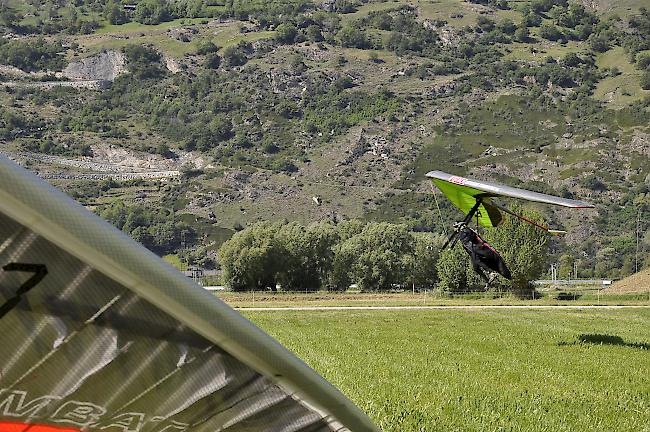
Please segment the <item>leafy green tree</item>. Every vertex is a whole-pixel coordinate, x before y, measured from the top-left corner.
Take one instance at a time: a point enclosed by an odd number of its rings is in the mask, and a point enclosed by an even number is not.
[[[573,52],[569,52],[571,53],[568,53],[562,58],[561,63],[566,66],[569,67],[575,67],[582,63],[582,59],[575,53]]]
[[[558,276],[561,279],[572,279],[573,277],[574,264],[575,260],[574,256],[569,253],[561,254],[559,261]]]
[[[212,42],[211,40],[206,39],[199,41],[196,51],[197,54],[201,55],[205,55],[211,53],[216,53],[219,49],[217,45]]]
[[[207,2],[204,0],[187,0],[185,8],[185,16],[191,18],[195,18],[202,17],[206,16],[207,10]]]
[[[369,41],[368,37],[364,31],[357,27],[352,25],[347,25],[340,30],[337,36],[342,46],[347,47],[361,48],[362,49],[369,47]]]
[[[487,230],[485,237],[499,252],[511,271],[512,277],[510,281],[499,278],[497,283],[506,289],[522,295],[530,293],[533,289],[530,282],[542,275],[546,268],[548,257],[548,234],[542,230],[526,222],[513,217],[506,217],[504,222],[498,228]],[[535,212],[513,206],[512,210],[538,223],[543,224],[541,217]]]
[[[20,22],[23,18],[23,15],[15,8],[10,4],[8,0],[0,0],[0,23],[5,26],[10,27],[16,27]]]
[[[636,68],[643,71],[650,69],[650,54],[646,53],[637,56],[636,64]]]
[[[529,31],[527,27],[521,26],[523,27],[518,27],[515,32],[514,35],[515,40],[519,41],[520,42],[527,42],[529,38]]]
[[[449,248],[441,252],[436,263],[436,270],[439,281],[439,286],[442,291],[449,293],[467,292],[471,288],[468,280],[467,255],[460,245],[456,244],[454,248]]]
[[[153,48],[141,45],[131,44],[124,47],[122,50],[126,57],[128,62],[127,66],[130,73],[135,77],[139,79],[145,79],[158,78],[166,74],[161,64],[162,56]]]
[[[497,28],[504,33],[510,35],[514,34],[517,29],[517,27],[514,22],[510,19],[505,19],[501,20],[497,25]]]
[[[282,226],[277,233],[276,238],[283,251],[278,269],[278,281],[284,290],[315,290],[324,285],[327,277],[331,271],[333,260],[333,246],[338,238],[334,227],[327,223],[314,224],[306,227],[298,223],[294,222]]]
[[[598,35],[591,35],[588,40],[589,43],[593,51],[601,53],[610,50],[610,44],[608,39],[603,33]]]
[[[355,12],[357,9],[357,2],[352,0],[335,0],[334,5],[334,9],[336,12],[346,14]]]
[[[184,231],[187,235],[185,240],[192,240],[195,236],[194,230],[161,207],[146,207],[138,205],[126,206],[121,203],[109,206],[102,211],[101,217],[108,221],[154,252],[160,255],[171,252],[180,246],[180,233]]]
[[[540,36],[545,39],[553,41],[556,41],[560,39],[564,36],[560,30],[554,25],[549,23],[543,23],[540,27]]]
[[[28,72],[40,70],[61,70],[65,63],[65,58],[58,54],[64,50],[61,43],[57,41],[53,42],[48,42],[41,38],[32,41],[12,40],[7,40],[0,37],[0,55],[1,63],[11,65]]]
[[[135,20],[143,24],[152,25],[158,24],[169,19],[170,15],[169,6],[165,0],[141,0],[137,5],[134,14]]]
[[[214,53],[210,53],[208,54],[207,54],[204,62],[204,66],[209,69],[217,69],[220,67],[221,63],[221,58],[218,54]]]
[[[477,18],[477,25],[480,30],[484,32],[488,32],[494,29],[495,28],[495,24],[494,20],[491,19],[480,14]]]
[[[312,24],[307,27],[306,31],[306,35],[309,40],[313,42],[320,42],[324,40],[320,27],[317,25]]]
[[[218,140],[223,140],[227,139],[231,137],[233,133],[233,126],[231,121],[224,114],[215,115],[208,125],[208,128],[211,134]]]
[[[341,222],[337,225],[337,229],[340,241],[344,241],[362,232],[366,224],[364,222],[357,219],[352,219]]]
[[[616,276],[615,271],[619,266],[620,255],[614,247],[604,247],[599,250],[596,255],[595,275],[600,278],[611,278]]]
[[[418,289],[425,288],[433,288],[439,281],[436,266],[439,256],[440,250],[445,241],[444,236],[437,235],[430,233],[412,233],[414,246],[411,254],[406,256],[413,259],[408,271],[407,280],[411,285]]]
[[[289,44],[293,43],[298,33],[296,27],[292,24],[288,23],[284,23],[279,25],[276,29],[275,39],[282,43]]]
[[[244,46],[238,45],[236,46],[230,46],[224,49],[223,54],[223,59],[228,66],[240,66],[245,64],[248,60],[245,53]]]
[[[278,261],[283,252],[275,236],[279,228],[279,224],[262,223],[255,225],[237,233],[222,245],[218,252],[219,262],[223,271],[224,284],[236,291],[270,289],[276,291]]]
[[[413,240],[405,225],[398,225],[386,223],[368,223],[360,233],[339,244],[335,251],[334,262],[335,274],[340,275],[343,269],[347,268],[349,280],[354,281],[362,290],[385,290],[404,285],[408,271],[411,266],[413,258],[409,256],[413,248]]]
[[[528,28],[533,27],[538,27],[542,23],[542,19],[540,15],[536,14],[537,13],[527,12],[529,13],[525,13],[522,21],[522,25]]]

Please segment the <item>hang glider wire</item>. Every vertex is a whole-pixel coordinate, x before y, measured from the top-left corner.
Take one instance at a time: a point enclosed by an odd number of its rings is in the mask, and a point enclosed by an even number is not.
[[[482,197],[478,197],[475,204],[470,210],[463,221],[458,224],[459,226],[466,225],[471,221],[474,215],[478,210],[483,201],[482,202]],[[441,251],[445,250],[448,245],[454,240],[455,240],[457,236],[459,232],[459,229],[454,229],[454,231],[449,237],[447,241],[443,246]],[[453,242],[452,247],[455,243],[455,241]]]
[[[528,223],[549,233],[553,235],[559,235],[566,234],[566,231],[562,230],[555,230],[548,227],[540,224],[524,216],[518,214],[499,204],[493,202],[491,203],[501,210],[523,221]]]

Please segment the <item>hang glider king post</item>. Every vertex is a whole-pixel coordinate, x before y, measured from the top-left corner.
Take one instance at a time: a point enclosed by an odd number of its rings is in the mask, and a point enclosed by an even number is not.
[[[465,219],[454,224],[454,230],[445,243],[442,250],[449,246],[453,247],[459,239],[471,259],[474,270],[489,284],[493,278],[488,278],[484,272],[501,274],[505,278],[510,279],[510,272],[505,262],[495,249],[482,239],[477,232],[467,225],[476,217],[477,224],[486,227],[497,227],[503,220],[502,211],[547,232],[552,235],[560,235],[567,232],[560,230],[555,230],[515,213],[491,199],[499,197],[523,199],[529,201],[574,208],[594,208],[591,204],[582,201],[564,198],[494,183],[457,176],[440,171],[431,171],[426,174],[448,199],[465,214]]]

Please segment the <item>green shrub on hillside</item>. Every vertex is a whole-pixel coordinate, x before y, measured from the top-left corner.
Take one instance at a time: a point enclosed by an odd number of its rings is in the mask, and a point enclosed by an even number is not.
[[[642,75],[640,81],[641,88],[645,90],[650,90],[650,71],[646,70]]]
[[[171,12],[168,4],[166,0],[142,0],[137,3],[134,15],[135,20],[143,24],[153,25],[158,24],[171,18]]]
[[[153,48],[142,45],[131,44],[124,47],[121,51],[126,55],[128,71],[137,79],[153,79],[162,77],[166,74],[166,70],[161,63],[162,57],[160,53]]]
[[[0,63],[14,66],[24,71],[29,72],[44,70],[57,71],[61,70],[65,64],[65,59],[62,54],[64,50],[60,42],[49,42],[41,38],[33,41],[11,40],[0,37]]]
[[[119,203],[107,207],[99,214],[102,218],[108,221],[140,243],[157,254],[162,255],[173,252],[181,246],[181,237],[185,235],[185,241],[191,242],[195,234],[194,229],[178,219],[166,209],[159,207],[154,207],[137,205],[129,206]]]

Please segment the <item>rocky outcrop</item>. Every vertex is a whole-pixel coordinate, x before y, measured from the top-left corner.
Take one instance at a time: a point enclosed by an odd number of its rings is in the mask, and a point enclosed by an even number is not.
[[[76,61],[71,62],[62,72],[63,76],[71,80],[92,80],[113,81],[117,76],[125,71],[125,67],[126,61],[124,55],[118,51],[105,51],[93,56]]]

